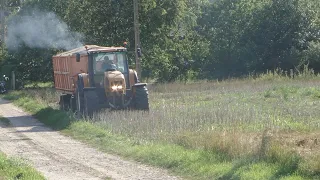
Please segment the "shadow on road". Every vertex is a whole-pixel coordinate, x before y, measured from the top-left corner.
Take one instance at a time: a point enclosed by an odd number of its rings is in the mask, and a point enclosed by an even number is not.
[[[0,105],[7,104],[11,103],[11,102],[0,98]]]
[[[34,118],[31,116],[25,115],[27,116],[4,117],[9,121],[0,122],[0,127],[3,128],[15,128],[17,133],[20,132],[38,132],[49,131],[53,131],[52,129],[46,126],[42,123],[38,121]]]

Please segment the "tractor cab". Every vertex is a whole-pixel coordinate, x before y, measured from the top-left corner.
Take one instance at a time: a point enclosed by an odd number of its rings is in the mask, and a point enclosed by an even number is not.
[[[97,52],[99,53],[94,53],[92,54],[93,58],[93,71],[95,84],[98,88],[104,84],[104,79],[106,71],[108,75],[109,74],[113,74],[117,73],[114,71],[118,71],[117,75],[118,74],[122,74],[125,78],[127,83],[127,87],[130,87],[129,80],[128,82],[129,76],[129,71],[127,57],[126,52]],[[125,88],[125,86],[121,87],[123,88],[117,88],[120,89]]]
[[[90,101],[96,102],[99,104],[89,105],[85,108],[91,108],[88,106],[97,107],[105,107],[117,109],[131,108],[149,110],[148,93],[146,83],[140,83],[138,80],[137,74],[135,70],[129,69],[128,64],[127,49],[123,47],[102,47],[88,48],[86,45],[86,53],[87,55],[85,60],[87,60],[88,73],[79,73],[80,75],[77,81],[77,89],[76,93],[83,90],[84,93],[80,93],[81,95],[86,93],[89,94]],[[76,53],[76,61],[78,62],[82,61],[80,53]],[[80,100],[75,103],[79,105]],[[93,108],[97,110],[101,108]],[[85,99],[87,97],[83,95]]]

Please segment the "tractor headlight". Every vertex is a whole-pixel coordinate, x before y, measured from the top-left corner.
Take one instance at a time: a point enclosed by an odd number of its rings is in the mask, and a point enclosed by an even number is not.
[[[111,87],[113,91],[120,90],[124,89],[123,88],[123,86],[121,85],[114,85]]]

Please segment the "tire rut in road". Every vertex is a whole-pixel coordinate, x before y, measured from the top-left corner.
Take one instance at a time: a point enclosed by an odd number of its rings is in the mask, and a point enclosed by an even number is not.
[[[95,171],[90,168],[74,162],[69,161],[58,154],[46,149],[42,146],[33,141],[32,139],[22,134],[18,133],[16,129],[11,127],[2,128],[0,135],[1,136],[0,141],[0,151],[1,151],[10,156],[22,158],[33,165],[37,169],[41,172],[49,179],[100,179],[107,178],[102,176],[102,173]],[[76,169],[73,167],[77,167]]]
[[[53,131],[42,124],[20,109],[14,106],[7,101],[0,99],[0,114],[10,120],[11,127],[0,127],[0,150],[9,155],[21,157],[31,162],[37,170],[43,173],[46,178],[51,179],[105,179],[108,177],[115,179],[128,179],[132,180],[137,179],[180,179],[180,178],[169,175],[167,171],[143,165],[139,163],[124,160],[120,157],[102,153],[80,142],[76,141],[69,137],[61,135],[60,133]]]
[[[76,162],[77,161],[73,161],[66,158],[57,153],[53,152],[55,150],[46,148],[37,142],[37,143],[30,138],[28,137],[24,134],[19,133],[15,133],[17,129],[9,127],[9,132],[14,133],[19,137],[17,140],[22,139],[20,140],[25,140],[24,142],[28,144],[30,147],[34,148],[34,152],[38,152],[46,156],[51,160],[54,162],[58,162],[62,164],[68,164],[73,167],[77,167],[77,170],[80,171],[85,172],[90,175],[95,177],[96,176],[100,177],[102,179],[106,179],[107,177],[102,175],[104,174],[94,169]]]

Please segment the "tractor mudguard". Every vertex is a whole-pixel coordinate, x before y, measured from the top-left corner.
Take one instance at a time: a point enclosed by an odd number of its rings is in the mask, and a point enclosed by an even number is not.
[[[133,87],[146,86],[147,86],[147,83],[137,83],[133,85]]]

